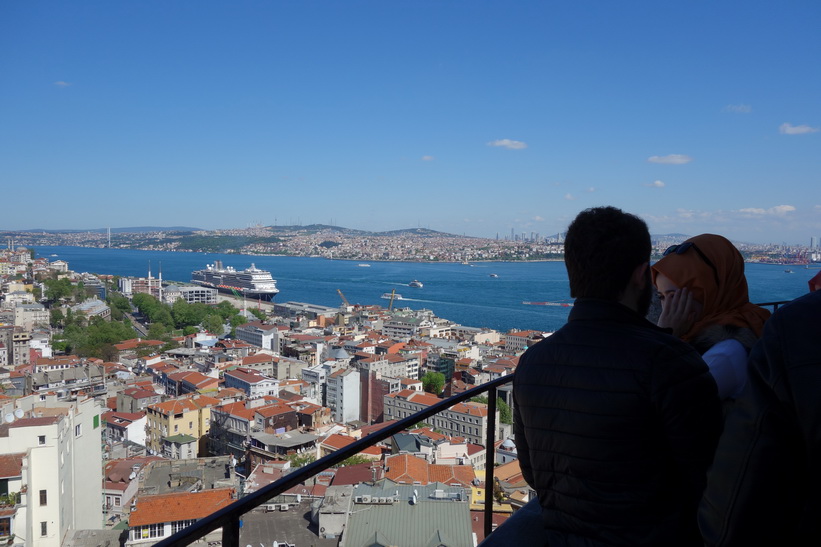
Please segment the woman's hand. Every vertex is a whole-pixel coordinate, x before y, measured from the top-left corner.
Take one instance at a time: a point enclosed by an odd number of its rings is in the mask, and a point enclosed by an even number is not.
[[[691,292],[686,288],[681,288],[667,293],[661,301],[662,309],[658,322],[658,326],[664,328],[671,328],[675,337],[680,337],[687,333],[695,322],[701,311],[701,306],[699,302],[694,299]]]

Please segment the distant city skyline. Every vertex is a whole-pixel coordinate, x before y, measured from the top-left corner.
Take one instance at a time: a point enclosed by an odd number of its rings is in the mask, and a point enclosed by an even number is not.
[[[734,2],[653,5],[594,2],[379,2],[199,2],[195,5],[150,1],[127,5],[93,0],[79,5],[53,1],[0,4],[1,104],[5,105],[0,131],[1,230],[178,225],[212,230],[283,224],[329,224],[377,232],[419,227],[474,237],[561,233],[580,209],[611,204],[645,218],[652,233],[718,233],[738,242],[805,244],[821,235],[821,194],[817,191],[821,162],[821,75],[815,68],[821,48],[821,4],[807,0],[775,5]]]

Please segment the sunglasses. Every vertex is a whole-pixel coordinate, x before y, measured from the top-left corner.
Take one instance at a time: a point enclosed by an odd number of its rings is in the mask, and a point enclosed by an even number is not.
[[[666,256],[670,254],[676,254],[680,255],[686,253],[691,247],[712,270],[717,287],[720,285],[717,269],[711,260],[699,249],[695,243],[691,242],[686,242],[684,243],[670,246],[663,252],[663,256]]]

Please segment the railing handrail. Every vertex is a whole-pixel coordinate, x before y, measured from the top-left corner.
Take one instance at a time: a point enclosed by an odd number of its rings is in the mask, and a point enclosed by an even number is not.
[[[483,384],[459,394],[455,395],[372,433],[299,469],[264,487],[237,500],[229,505],[203,518],[186,528],[155,544],[159,547],[186,545],[221,527],[229,526],[236,529],[237,536],[233,541],[238,541],[238,523],[241,516],[307,479],[379,442],[463,401],[491,391],[494,396],[488,397],[489,405],[488,425],[495,424],[495,388],[513,381],[514,374],[509,374]],[[492,431],[488,431],[487,454],[492,454],[495,434],[495,425]],[[486,467],[492,470],[493,458],[486,456]],[[485,484],[486,492],[492,492],[493,485]],[[492,509],[491,505],[485,502],[485,510]],[[486,529],[490,523],[490,518],[486,516]],[[231,537],[224,529],[223,538]],[[222,547],[229,547],[224,539]],[[491,421],[491,411],[494,415]]]

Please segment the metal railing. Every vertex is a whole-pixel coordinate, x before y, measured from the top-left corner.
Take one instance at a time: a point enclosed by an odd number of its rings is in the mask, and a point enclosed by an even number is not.
[[[228,506],[205,517],[188,527],[157,543],[161,547],[188,545],[218,528],[222,528],[222,547],[239,547],[240,518],[246,513],[266,503],[272,498],[301,483],[309,478],[379,442],[461,402],[487,393],[488,405],[488,416],[486,434],[485,494],[484,507],[484,532],[486,537],[492,532],[494,451],[496,427],[496,410],[497,388],[512,381],[515,375],[511,374],[491,381],[444,400],[421,411],[404,418],[293,472],[271,484],[264,487],[239,499]]]
[[[514,373],[481,385],[444,400],[421,411],[404,418],[320,459],[313,462],[261,489],[237,500],[230,505],[205,517],[188,527],[157,543],[161,547],[188,545],[209,533],[222,527],[222,547],[239,547],[240,520],[242,515],[264,504],[274,497],[371,446],[463,401],[487,393],[488,405],[488,417],[486,434],[485,496],[484,503],[484,534],[486,539],[492,533],[494,474],[497,388],[513,381]],[[762,307],[769,307],[774,311],[790,301],[775,301],[757,304]]]

